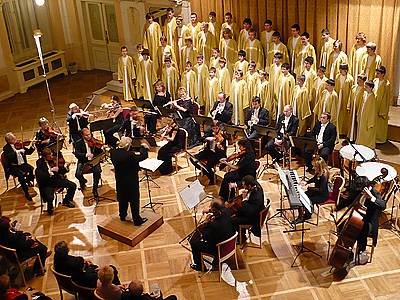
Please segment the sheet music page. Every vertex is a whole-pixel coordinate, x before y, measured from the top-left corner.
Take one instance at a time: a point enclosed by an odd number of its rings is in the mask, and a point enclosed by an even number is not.
[[[287,180],[286,175],[285,173],[279,165],[278,163],[275,163],[275,167],[277,170],[281,181],[284,185],[287,188],[285,189],[289,189],[289,185]]]
[[[201,184],[199,180],[197,180],[192,183],[180,191],[179,190],[179,194],[182,200],[188,209],[192,209],[200,203],[206,196],[206,194],[204,190],[204,186],[202,185]]]
[[[305,193],[305,191],[301,188],[300,184],[297,188],[298,191],[300,195],[300,201],[302,204],[306,209],[309,213],[312,213],[312,206],[313,206],[309,198]]]
[[[140,162],[139,161],[139,166],[143,169],[150,170],[148,171],[154,172],[160,167],[163,162],[162,160],[159,160],[155,158],[148,158],[144,160]]]
[[[156,143],[158,147],[161,147],[167,144],[169,142],[167,140],[163,140],[161,141],[157,141]]]

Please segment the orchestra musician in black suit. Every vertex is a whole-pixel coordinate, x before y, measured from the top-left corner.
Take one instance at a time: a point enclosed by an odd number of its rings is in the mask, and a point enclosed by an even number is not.
[[[288,141],[289,136],[296,136],[299,124],[299,120],[293,113],[292,107],[289,105],[285,105],[283,112],[278,118],[275,128],[277,135],[276,139],[272,139],[267,143],[266,148],[267,153],[273,158],[274,162],[280,161],[284,155],[277,151],[275,147],[285,147],[285,145]]]
[[[93,138],[91,133],[89,129],[85,128],[82,131],[82,138],[75,143],[75,147],[74,154],[78,160],[77,165],[75,176],[79,181],[81,190],[85,189],[85,186],[87,181],[83,175],[85,165],[99,155],[103,153],[103,146],[101,142]],[[93,195],[98,198],[98,193],[97,189],[101,176],[101,167],[99,163],[89,168],[93,174]]]
[[[224,124],[231,124],[232,122],[233,110],[233,105],[226,99],[226,95],[222,92],[221,91],[218,95],[218,99],[214,104],[211,110],[210,111],[210,116],[215,120],[220,122]]]
[[[312,136],[316,138],[318,150],[317,151],[320,157],[322,157],[327,163],[329,154],[333,152],[335,145],[337,134],[336,126],[330,122],[331,117],[329,113],[323,112],[320,117],[320,121],[316,123],[312,131]],[[305,155],[305,159],[308,173],[313,170],[312,161],[313,150],[306,150]]]
[[[269,122],[269,114],[268,110],[262,107],[261,106],[261,102],[260,98],[256,96],[257,97],[253,97],[252,102],[252,106],[251,108],[247,110],[247,113],[245,119],[245,124],[247,124],[246,134],[249,140],[250,139],[256,139],[260,136],[254,128],[253,125],[256,124],[262,126],[268,126]]]
[[[204,225],[200,225],[198,229],[190,240],[191,250],[192,248],[193,263],[189,266],[196,271],[202,271],[201,262],[201,253],[208,253],[214,256],[214,260],[213,264],[218,264],[217,244],[233,236],[235,232],[232,223],[231,217],[229,211],[225,208],[224,204],[217,199],[214,199],[209,210],[209,213],[206,218]]]
[[[144,141],[142,141],[139,155],[135,154],[131,149],[132,139],[128,137],[122,137],[117,149],[110,150],[110,157],[115,169],[115,174],[117,198],[119,205],[119,215],[122,222],[126,220],[128,205],[130,205],[133,221],[136,227],[144,223],[148,219],[140,217],[139,210],[140,198],[138,173],[140,168],[139,166],[139,162],[145,160],[148,156],[149,145]]]
[[[69,128],[70,141],[68,141],[74,143],[76,142],[82,137],[81,133],[82,129],[87,128],[89,123],[88,118],[89,114],[80,109],[78,105],[75,103],[71,103],[69,106],[69,112],[67,113],[66,120],[67,124]]]
[[[118,141],[118,138],[117,138],[113,135],[118,132],[121,128],[124,122],[123,108],[122,107],[120,100],[118,96],[113,95],[110,99],[111,99],[111,103],[103,103],[102,108],[108,109],[107,113],[107,117],[113,119],[113,125],[109,128],[105,130],[104,129],[105,144],[109,145],[111,148],[115,148]]]
[[[6,144],[3,148],[3,154],[5,159],[4,164],[5,173],[17,177],[25,196],[28,201],[32,201],[32,198],[29,193],[28,185],[33,186],[34,177],[33,172],[33,166],[27,163],[27,159],[26,156],[31,154],[35,151],[33,147],[26,147],[19,141],[17,139],[13,133],[11,131],[5,135]]]
[[[53,212],[54,191],[58,188],[66,188],[67,192],[62,202],[64,206],[70,207],[71,208],[75,207],[73,200],[74,195],[76,190],[76,184],[73,182],[67,179],[65,175],[69,170],[64,165],[60,165],[56,164],[57,157],[53,157],[53,152],[47,148],[42,151],[42,157],[37,160],[35,173],[39,188],[40,194],[43,199],[43,201],[47,203],[47,211],[50,216]]]
[[[122,126],[119,131],[120,133],[121,134],[127,137],[133,138],[137,137],[141,137],[144,135],[145,129],[143,122],[140,119],[139,114],[139,110],[136,106],[132,106],[131,109],[130,113],[130,117],[124,121]]]

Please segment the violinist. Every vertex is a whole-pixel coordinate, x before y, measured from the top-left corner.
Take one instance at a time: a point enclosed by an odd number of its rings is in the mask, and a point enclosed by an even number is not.
[[[277,146],[284,150],[288,141],[289,136],[296,136],[299,124],[299,119],[293,114],[293,110],[291,105],[285,105],[283,112],[278,118],[275,128],[277,135],[276,139],[272,139],[267,143],[266,148],[267,154],[271,155],[273,159],[273,163],[278,162],[283,158],[283,154],[277,151],[275,147]]]
[[[6,145],[3,148],[3,154],[5,159],[4,170],[5,168],[6,177],[10,175],[17,177],[25,196],[28,201],[32,201],[32,198],[29,193],[28,186],[33,186],[34,178],[33,171],[33,167],[27,163],[26,155],[31,155],[34,151],[34,146],[27,147],[24,142],[18,141],[14,134],[12,132],[8,132],[5,136]],[[32,144],[30,141],[29,144]]]
[[[120,134],[131,138],[139,137],[143,137],[145,130],[144,124],[139,115],[139,111],[137,107],[136,106],[132,106],[130,110],[130,117],[124,121],[124,122],[120,130]]]
[[[107,104],[107,103],[103,104],[102,107],[108,109],[107,113],[107,117],[109,118],[113,118],[113,125],[108,129],[104,130],[105,143],[110,146],[110,147],[115,148],[118,141],[118,139],[113,135],[117,132],[120,131],[122,124],[123,126],[124,120],[123,111],[120,100],[118,96],[113,95],[112,97],[111,95],[111,103]]]
[[[37,160],[35,173],[37,180],[41,197],[43,198],[43,201],[47,203],[47,211],[49,215],[52,215],[54,209],[53,205],[54,197],[54,191],[59,188],[66,188],[67,192],[62,202],[63,206],[71,208],[75,207],[73,202],[73,198],[75,194],[76,188],[76,184],[68,179],[64,176],[68,171],[64,164],[60,164],[57,160],[57,158],[53,156],[52,151],[47,148],[42,151],[42,157]]]
[[[193,263],[189,265],[193,270],[200,271],[202,270],[201,261],[201,253],[207,253],[213,255],[214,257],[213,265],[218,265],[218,261],[217,244],[231,237],[235,234],[229,212],[227,210],[224,206],[218,199],[214,199],[209,210],[209,212],[204,223],[198,227],[198,231],[194,234],[190,240],[191,250],[192,248]]]
[[[226,156],[227,140],[225,136],[220,127],[220,123],[218,121],[214,121],[211,132],[206,132],[202,138],[203,142],[205,142],[205,146],[202,151],[194,155],[197,160],[201,162],[205,162],[205,167],[207,171],[206,175],[209,179],[209,184],[212,185],[214,184],[214,172],[213,168],[219,163],[220,159],[225,158]],[[198,162],[191,158],[190,159],[195,167],[200,169]]]
[[[38,122],[40,129],[36,132],[35,139],[35,145],[39,155],[41,155],[42,152],[45,148],[50,146],[57,142],[57,138],[62,138],[63,136],[61,133],[53,129],[49,126],[49,122],[45,117],[41,117]]]
[[[80,109],[78,105],[72,102],[69,106],[69,111],[67,114],[66,120],[69,128],[70,142],[74,143],[76,142],[82,137],[81,132],[83,128],[87,128],[89,121],[88,122],[89,113],[85,112],[84,111]]]
[[[102,142],[94,138],[93,137],[89,129],[85,128],[82,131],[83,138],[75,143],[75,151],[74,153],[78,161],[75,176],[79,181],[81,190],[84,190],[86,185],[87,180],[83,177],[83,173],[85,164],[93,160],[97,156],[103,154],[103,146]],[[93,174],[93,194],[96,198],[98,195],[97,189],[101,174],[101,167],[99,162],[98,164],[94,165],[91,170]]]
[[[267,126],[269,123],[269,112],[265,108],[261,107],[261,102],[260,98],[256,96],[257,97],[253,97],[252,102],[252,108],[247,110],[247,114],[245,119],[245,123],[247,124],[246,134],[249,140],[250,139],[256,139],[260,137],[260,136],[254,128],[253,125],[258,124],[256,125]]]
[[[225,174],[220,187],[219,196],[225,201],[235,196],[235,188],[240,187],[242,183],[242,179],[247,175],[251,175],[256,178],[256,167],[255,154],[251,144],[249,140],[245,139],[242,139],[238,141],[239,152],[232,155],[226,158],[221,159],[220,162],[225,164],[232,170]],[[234,160],[238,159],[236,164],[229,163]]]

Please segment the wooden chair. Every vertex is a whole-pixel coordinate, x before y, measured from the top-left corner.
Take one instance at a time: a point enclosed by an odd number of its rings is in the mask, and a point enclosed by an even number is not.
[[[172,155],[175,161],[174,166],[175,164],[175,170],[177,174],[178,172],[178,161],[179,157],[184,156],[186,159],[187,163],[187,167],[189,167],[189,160],[187,152],[188,138],[188,133],[185,129],[181,128],[179,128],[177,134],[180,134],[180,138],[182,139],[184,147],[180,150]]]
[[[72,281],[71,281],[73,286],[74,286],[77,296],[77,299],[80,300],[91,300],[96,299],[94,295],[95,289],[96,288],[90,288],[81,286],[78,284]]]
[[[270,207],[270,201],[271,200],[267,199],[267,203],[266,208],[261,211],[260,214],[260,230],[261,228],[262,230],[264,223],[267,231],[268,238],[269,240],[269,229],[267,219],[269,213]],[[242,229],[244,229],[249,233],[250,228],[251,230],[252,225],[248,224],[242,224],[244,225],[239,225],[239,244],[242,245],[246,241],[243,241],[242,233]],[[262,238],[260,234],[259,240],[260,244],[258,248],[262,249]]]
[[[332,193],[330,191],[328,197],[324,202],[316,204],[317,208],[317,220],[316,225],[320,224],[319,223],[319,217],[320,207],[330,207],[332,213],[334,212],[337,205],[340,199],[342,190],[344,186],[345,182],[345,179],[341,176],[336,176],[334,180]]]
[[[25,287],[26,285],[26,280],[24,272],[26,268],[25,267],[32,263],[34,261],[38,260],[39,262],[42,273],[44,274],[44,268],[40,259],[39,253],[34,256],[21,261],[18,257],[16,249],[10,248],[3,245],[0,245],[0,253],[1,253],[12,263],[16,264],[21,274],[24,285]]]
[[[6,182],[6,192],[9,188],[9,186],[8,181],[10,177],[11,175],[12,177],[14,182],[14,186],[17,187],[17,184],[15,179],[16,177],[10,174],[8,169],[7,164],[6,158],[3,151],[2,151],[0,155],[0,157],[1,165],[2,165],[5,176]]]
[[[100,296],[97,291],[97,289],[95,289],[94,294],[94,299],[97,300],[106,300]]]
[[[71,276],[59,273],[60,272],[55,271],[54,266],[51,266],[50,270],[51,270],[55,277],[59,288],[60,296],[61,300],[63,300],[63,290],[70,294],[74,295],[75,297],[75,299],[77,299],[77,295],[76,292],[75,287],[72,282],[71,277]]]
[[[238,234],[237,231],[233,236],[224,241],[221,242],[216,245],[217,246],[218,258],[218,263],[219,281],[221,281],[221,264],[226,261],[231,257],[233,256],[235,257],[236,269],[239,269],[236,251],[236,242]],[[202,270],[204,273],[204,262],[208,261],[204,259],[204,256],[210,256],[214,257],[214,256],[208,253],[201,253],[201,260]]]

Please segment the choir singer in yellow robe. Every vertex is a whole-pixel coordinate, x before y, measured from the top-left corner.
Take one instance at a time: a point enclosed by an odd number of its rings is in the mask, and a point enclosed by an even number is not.
[[[183,25],[183,17],[179,15],[176,19],[176,27],[173,34],[174,44],[173,46],[175,53],[176,58],[178,62],[178,71],[181,72],[181,64],[180,66],[181,58],[180,56],[182,48],[186,45],[186,38],[190,37],[190,35],[188,29],[186,25]]]
[[[375,95],[373,91],[374,87],[373,81],[365,81],[365,90],[362,101],[359,105],[357,117],[358,127],[356,143],[366,146],[372,149],[375,149],[376,133],[376,102]]]
[[[309,42],[310,36],[308,32],[303,32],[301,35],[301,45],[302,45],[301,49],[296,58],[296,64],[294,69],[294,73],[297,74],[301,74],[303,73],[304,65],[304,59],[310,56],[313,57],[314,61],[316,61],[316,55],[315,50],[313,45]],[[314,63],[313,68],[313,70],[316,71],[316,67]]]
[[[304,85],[306,87],[308,94],[310,105],[313,108],[315,105],[314,89],[315,81],[317,77],[317,74],[312,68],[314,61],[313,57],[309,56],[304,61],[304,66],[303,73],[299,75],[303,75],[305,76],[305,80]]]
[[[238,50],[245,50],[247,40],[249,39],[249,33],[252,27],[252,22],[250,18],[245,18],[243,22],[243,29],[240,31],[237,43],[238,45]]]
[[[164,61],[166,57],[170,57],[172,61],[172,64],[176,67],[178,66],[176,58],[175,53],[172,47],[167,44],[167,37],[163,36],[160,39],[160,45],[157,50],[157,55],[154,62],[155,63],[155,67],[157,74],[158,77],[161,78],[163,66]]]
[[[162,81],[165,83],[167,91],[170,93],[172,101],[177,99],[177,95],[178,89],[180,85],[179,77],[179,73],[177,69],[173,66],[172,67],[172,62],[171,58],[167,57],[166,56],[164,63],[164,65],[162,73]]]
[[[265,57],[266,59],[270,48],[272,45],[272,36],[274,32],[272,25],[272,21],[268,19],[264,22],[264,29],[261,33],[260,36],[260,40],[264,50],[264,52]],[[267,64],[266,67],[268,66]]]
[[[333,51],[329,56],[327,65],[326,70],[327,70],[328,78],[334,80],[339,73],[339,66],[342,64],[348,64],[348,58],[346,53],[342,51],[342,47],[343,45],[341,41],[340,40],[336,40],[333,45]]]
[[[122,46],[120,50],[121,50],[121,55],[118,61],[118,78],[119,82],[123,84],[123,93],[125,101],[133,100],[136,96],[136,92],[134,82],[136,79],[135,68],[134,63],[132,57],[128,55],[128,50],[126,46]]]
[[[374,80],[375,76],[375,70],[379,68],[381,66],[382,60],[380,56],[376,54],[376,44],[372,42],[370,42],[366,44],[367,53],[363,55],[362,63],[362,67],[363,73],[365,73],[366,74],[368,79],[366,80]]]
[[[152,100],[154,96],[154,90],[153,86],[157,81],[157,77],[154,65],[150,58],[150,53],[148,49],[143,49],[142,54],[143,59],[139,63],[137,70],[137,93],[139,98],[142,97],[147,100]]]
[[[276,120],[277,114],[278,93],[279,91],[279,83],[282,76],[282,72],[281,69],[282,65],[283,57],[282,53],[279,52],[274,55],[274,63],[270,66],[269,71],[270,69],[269,78],[269,99],[270,105],[269,114],[271,118],[271,120]]]
[[[211,11],[209,14],[209,23],[208,21],[209,27],[209,31],[215,36],[217,41],[217,45],[219,44],[221,32],[221,24],[216,21],[216,13],[215,11]]]
[[[232,32],[232,38],[236,41],[237,41],[239,34],[239,28],[237,24],[233,22],[233,18],[231,13],[230,12],[226,12],[224,18],[225,22],[221,25],[221,37],[219,38],[222,38],[222,32],[223,32],[225,28],[229,28]]]
[[[155,60],[157,56],[157,50],[160,45],[160,39],[162,35],[161,27],[158,23],[154,21],[152,14],[148,13],[146,15],[146,22],[144,34],[143,39],[143,47],[149,50],[151,59]]]
[[[349,69],[347,64],[343,64],[339,66],[340,73],[336,76],[335,85],[335,89],[338,95],[338,99],[337,116],[338,117],[337,132],[339,134],[345,134],[348,132],[349,118],[347,110],[350,94],[353,84],[354,80],[352,76],[348,73],[348,69]]]
[[[375,88],[376,102],[376,143],[380,144],[385,143],[387,139],[388,121],[389,106],[390,104],[392,95],[391,94],[390,83],[385,77],[386,73],[386,69],[384,66],[380,66],[376,71],[376,77],[374,81]]]
[[[192,11],[191,16],[191,23],[187,25],[188,31],[190,35],[192,38],[193,44],[195,48],[198,48],[198,34],[201,30],[201,22],[198,21],[198,17],[196,13]]]
[[[325,75],[325,71],[326,71],[325,67],[321,66],[320,66],[317,71],[317,77],[315,78],[312,97],[316,106],[317,102],[318,103],[323,92],[326,88],[326,82],[328,79]],[[316,114],[315,113],[313,120],[313,121],[318,120],[318,119],[320,115]],[[313,127],[314,126],[310,127],[313,128]]]
[[[255,37],[256,33],[254,29],[250,29],[249,32],[249,37],[245,44],[245,49],[249,62],[253,61],[256,63],[257,69],[264,69],[264,66],[265,62],[263,48],[261,42],[257,39]]]
[[[197,78],[196,74],[193,70],[192,67],[193,67],[191,62],[189,60],[186,64],[186,68],[184,73],[182,74],[181,85],[183,87],[186,89],[187,93],[193,100],[197,102],[198,89],[197,82]]]
[[[217,70],[217,74],[219,91],[220,91],[224,92],[228,97],[231,90],[230,88],[232,80],[231,81],[230,73],[227,67],[226,66],[226,61],[224,58],[220,58],[219,63],[219,67]]]
[[[288,50],[286,46],[281,42],[281,36],[279,32],[275,31],[272,35],[272,39],[273,43],[272,43],[266,58],[266,66],[265,70],[268,74],[270,72],[269,68],[274,62],[274,58],[275,54],[280,53],[282,54],[282,59],[283,63],[289,63],[289,59]]]
[[[258,88],[257,95],[260,99],[262,107],[266,108],[270,113],[271,106],[271,102],[269,98],[269,89],[268,74],[263,70],[258,70],[259,77],[258,84]]]
[[[247,86],[246,82],[243,78],[243,73],[239,70],[234,73],[235,78],[232,82],[230,89],[230,101],[233,105],[233,115],[232,120],[235,125],[244,125],[245,121],[245,109],[250,106],[250,100]]]
[[[205,107],[205,115],[208,115],[216,100],[219,92],[218,83],[218,79],[216,76],[216,68],[212,67],[209,70],[209,79],[206,84],[207,94],[207,99]]]
[[[186,67],[186,62],[191,62],[193,66],[194,65],[197,59],[197,55],[198,55],[197,51],[193,46],[192,38],[188,36],[185,40],[185,42],[186,46],[183,47],[180,54],[180,70],[182,74],[185,71]]]
[[[233,71],[235,72],[238,70],[240,70],[244,73],[242,74],[246,74],[248,70],[248,66],[249,64],[247,60],[246,59],[246,53],[244,50],[240,50],[239,52],[238,50],[238,60],[234,65]]]
[[[296,23],[291,26],[291,35],[288,39],[287,45],[288,45],[289,54],[290,58],[290,62],[286,61],[291,64],[291,72],[294,72],[294,69],[297,63],[296,60],[298,55],[302,48],[300,34],[300,28],[299,24]]]
[[[200,54],[197,58],[197,63],[194,68],[197,78],[197,85],[198,97],[197,102],[198,102],[203,112],[205,109],[206,104],[207,100],[207,85],[209,74],[208,68],[206,64],[204,62],[204,56]]]
[[[249,71],[245,74],[244,79],[247,83],[249,94],[250,99],[251,99],[256,96],[257,96],[258,88],[258,82],[259,76],[257,72],[256,65],[256,64],[253,60],[249,65]]]
[[[355,142],[357,135],[357,118],[359,105],[362,101],[365,90],[364,85],[367,79],[366,74],[359,74],[357,80],[357,85],[353,85],[348,103],[347,108],[349,116],[349,123],[347,136],[351,142]]]
[[[349,57],[349,67],[350,71],[349,73],[356,79],[358,75],[359,74],[363,73],[362,66],[362,61],[363,57],[367,52],[366,46],[366,42],[367,36],[362,32],[357,33],[357,34],[355,38],[356,40],[356,44],[354,44],[351,50]]]
[[[311,116],[310,103],[308,99],[308,93],[307,89],[305,85],[305,76],[300,74],[297,78],[297,84],[294,89],[293,97],[291,103],[292,108],[293,110],[293,114],[298,117],[299,121],[298,136],[304,136],[307,131],[308,125],[307,119]]]
[[[287,63],[283,63],[281,69],[282,75],[279,80],[278,85],[277,108],[277,113],[276,120],[282,112],[285,105],[290,105],[291,101],[292,101],[295,83],[295,80],[293,76],[289,73],[290,69],[290,65]]]
[[[328,79],[326,82],[326,86],[314,108],[314,115],[319,116],[320,116],[322,112],[325,112],[330,113],[331,117],[331,121],[336,127],[337,125],[337,114],[338,96],[335,90],[334,89],[335,85],[335,81]]]
[[[333,45],[335,41],[330,35],[330,31],[326,28],[321,31],[321,41],[319,47],[319,52],[320,50],[319,57],[319,66],[322,66],[327,67],[328,61],[330,55],[333,51]]]
[[[212,55],[212,50],[217,47],[217,42],[215,36],[208,30],[209,24],[206,22],[202,24],[202,31],[198,33],[197,39],[197,43],[198,45],[197,50],[199,54],[203,55],[204,59],[204,62],[208,65],[210,61],[210,59]]]
[[[174,41],[173,34],[176,28],[176,19],[174,15],[174,11],[173,8],[169,7],[171,8],[167,8],[167,18],[165,21],[163,29],[163,34],[167,39],[167,44],[172,47],[174,47]]]
[[[228,68],[230,70],[231,74],[232,76],[233,74],[233,70],[236,60],[238,56],[237,45],[236,41],[232,38],[232,33],[230,29],[226,27],[223,33],[223,37],[220,41],[219,46],[220,55],[226,59]]]

